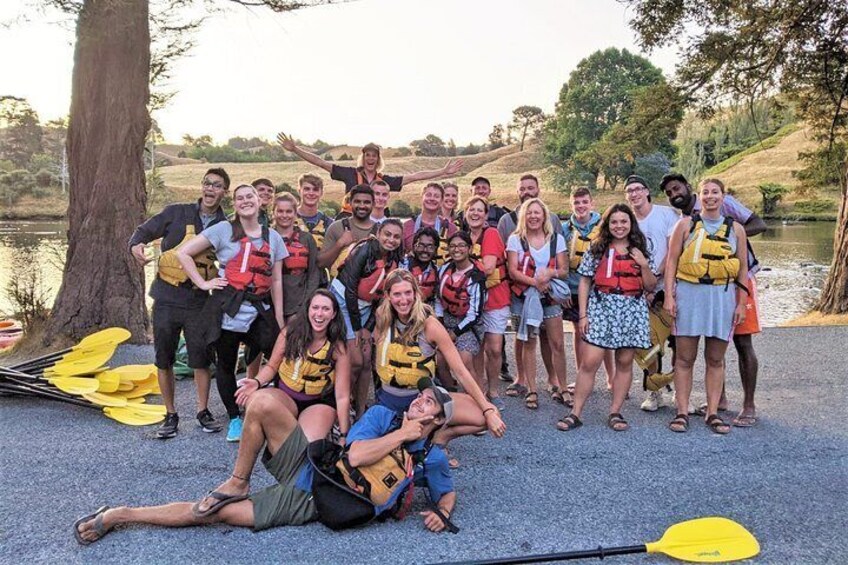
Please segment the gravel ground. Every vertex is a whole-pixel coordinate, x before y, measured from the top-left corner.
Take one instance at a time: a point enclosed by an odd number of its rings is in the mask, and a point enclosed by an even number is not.
[[[25,399],[0,399],[3,446],[0,464],[4,486],[0,500],[0,563],[42,562],[203,563],[425,563],[636,544],[659,539],[667,526],[693,517],[723,515],[744,524],[761,541],[761,563],[844,563],[848,545],[844,532],[848,486],[846,475],[846,358],[847,328],[771,328],[754,340],[760,359],[759,411],[762,419],[754,429],[735,429],[726,437],[715,436],[696,418],[688,434],[673,434],[664,427],[673,414],[669,407],[651,415],[637,409],[643,396],[636,381],[625,411],[633,429],[618,435],[604,426],[609,399],[600,376],[580,430],[566,434],[553,428],[563,409],[542,393],[538,412],[527,411],[518,400],[509,399],[505,419],[509,427],[506,438],[462,438],[453,447],[463,466],[455,472],[459,503],[453,518],[462,531],[457,535],[427,533],[417,516],[336,534],[318,524],[258,533],[225,526],[173,529],[132,526],[115,532],[88,548],[79,547],[70,533],[73,520],[103,504],[152,504],[195,499],[227,477],[237,449],[220,434],[203,434],[195,424],[192,381],[178,382],[178,402],[183,418],[178,438],[164,442],[152,438],[154,428],[132,428],[118,424],[93,411],[51,402]],[[153,361],[150,347],[122,346],[112,365]],[[729,352],[728,387],[733,409],[742,402],[735,353]],[[669,561],[662,557],[634,556],[614,558],[619,563]],[[695,403],[703,399],[703,365],[696,367]],[[264,469],[256,468],[253,484],[256,489],[271,481]],[[212,412],[225,414],[215,397]]]

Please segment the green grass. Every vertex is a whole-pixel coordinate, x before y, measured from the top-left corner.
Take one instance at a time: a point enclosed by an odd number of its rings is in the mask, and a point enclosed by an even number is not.
[[[745,157],[777,146],[783,138],[796,131],[801,128],[797,122],[784,126],[773,135],[754,145],[728,158],[706,171],[703,176],[708,177],[719,175],[734,166],[740,163]]]

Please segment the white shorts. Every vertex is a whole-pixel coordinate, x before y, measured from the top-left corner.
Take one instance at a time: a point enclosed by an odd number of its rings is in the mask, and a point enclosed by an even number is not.
[[[508,305],[501,308],[493,310],[483,310],[481,317],[481,324],[485,333],[503,335],[506,333],[510,315],[510,309]]]

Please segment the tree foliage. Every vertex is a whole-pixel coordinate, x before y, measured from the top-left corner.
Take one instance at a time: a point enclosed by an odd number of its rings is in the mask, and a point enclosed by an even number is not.
[[[580,62],[562,88],[554,116],[546,126],[544,152],[549,162],[560,168],[563,174],[556,177],[572,182],[587,182],[594,187],[602,174],[605,185],[614,189],[618,179],[632,172],[636,157],[662,151],[669,155],[673,154],[671,143],[682,114],[682,101],[677,92],[666,83],[661,72],[646,59],[614,47],[594,53]]]
[[[506,132],[506,128],[501,124],[495,124],[491,132],[488,137],[488,147],[490,151],[507,145]]]
[[[42,142],[43,134],[37,113],[32,108],[26,99],[10,96],[0,96],[0,160],[7,160],[22,168],[28,165],[33,155],[42,152],[43,148]]]
[[[699,2],[683,2],[679,0],[624,0],[634,15],[631,24],[642,46],[648,49],[667,46],[677,46],[681,55],[676,80],[680,87],[703,108],[709,110],[730,99],[755,100],[780,91],[796,99],[798,115],[812,126],[815,136],[830,148],[848,141],[848,3],[843,1],[813,0],[776,1],[770,0],[703,0]],[[825,313],[848,313],[848,184],[843,173],[842,198],[834,241],[834,258],[817,307]],[[848,156],[843,156],[842,170],[848,169]]]
[[[447,155],[447,148],[445,142],[440,138],[433,134],[429,134],[423,139],[415,140],[409,143],[416,156],[434,156],[438,157]]]
[[[520,151],[523,151],[525,142],[528,135],[533,136],[539,133],[546,122],[548,118],[538,106],[518,106],[513,111],[513,116],[510,125],[510,129],[519,132]]]

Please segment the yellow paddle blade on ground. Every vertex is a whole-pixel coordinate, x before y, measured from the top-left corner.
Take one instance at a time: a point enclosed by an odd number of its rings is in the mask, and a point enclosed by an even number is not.
[[[157,376],[157,370],[154,364],[149,364],[145,365],[124,365],[110,369],[110,372],[114,372],[119,374],[122,381],[143,381],[149,379],[152,374],[155,379]]]
[[[94,333],[82,339],[74,349],[94,346],[106,343],[115,343],[116,345],[122,343],[131,337],[131,333],[127,329],[118,327],[112,327]]]
[[[740,524],[723,517],[706,517],[679,523],[669,527],[659,541],[646,544],[648,553],[661,553],[683,561],[706,563],[727,562],[751,558],[759,553],[761,547],[753,535]]]
[[[128,405],[127,399],[122,397],[103,393],[101,392],[95,392],[91,393],[86,393],[81,396],[91,402],[100,406],[117,407],[124,407]]]
[[[75,395],[79,395],[96,392],[98,388],[98,382],[95,378],[77,377],[56,377],[48,379],[48,382],[56,387],[60,390],[69,394]]]
[[[88,374],[99,371],[110,359],[114,351],[110,350],[101,352],[81,359],[70,361],[59,361],[55,365],[44,370],[45,376],[71,376]]]
[[[166,407],[163,405],[143,404],[139,404],[131,403],[132,399],[128,401],[127,407],[131,408],[135,411],[139,413],[145,413],[165,415],[166,413]]]
[[[97,392],[106,393],[112,393],[117,391],[121,383],[120,375],[109,370],[96,374],[94,378],[98,383],[98,387]]]
[[[164,420],[165,414],[158,414],[154,413],[137,411],[134,407],[107,407],[102,410],[106,416],[114,420],[127,425],[138,426],[145,426],[159,423]]]

